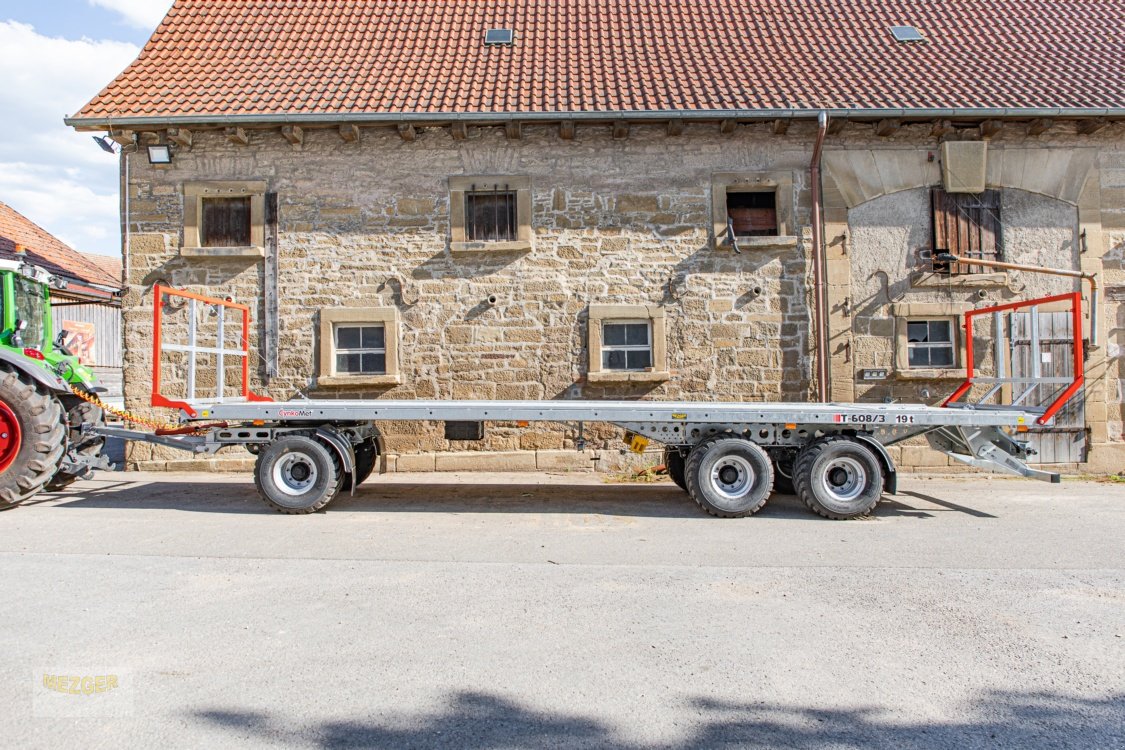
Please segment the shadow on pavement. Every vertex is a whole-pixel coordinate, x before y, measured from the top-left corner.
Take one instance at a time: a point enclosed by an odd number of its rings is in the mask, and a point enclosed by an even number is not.
[[[683,492],[669,482],[649,484],[497,484],[457,482],[434,474],[433,482],[381,483],[375,479],[360,487],[354,497],[344,492],[322,512],[589,514],[600,515],[684,518],[706,517],[703,511]],[[60,508],[123,508],[212,513],[274,514],[260,499],[252,482],[127,481],[127,474],[105,474],[100,478],[57,493],[43,493],[26,505],[45,504]],[[931,505],[922,509],[905,504],[903,496],[885,497],[872,514],[875,519],[899,517],[921,519],[933,518],[937,512],[957,511],[984,518],[996,518],[989,514],[926,495],[907,493]],[[808,510],[797,497],[775,494],[755,517],[829,522]]]
[[[280,744],[332,748],[462,748],[469,750],[522,747],[638,749],[642,747],[685,748],[737,747],[952,748],[993,747],[1119,747],[1125,735],[1125,693],[1103,698],[1077,698],[1044,692],[1021,693],[993,691],[976,700],[951,721],[904,722],[898,711],[882,707],[843,709],[786,706],[766,702],[734,703],[700,699],[683,706],[688,735],[682,740],[640,745],[622,741],[608,724],[597,718],[535,710],[504,697],[478,692],[459,692],[450,697],[446,709],[426,715],[400,715],[296,725],[270,714],[219,709],[197,711],[189,716],[245,740],[248,735]]]

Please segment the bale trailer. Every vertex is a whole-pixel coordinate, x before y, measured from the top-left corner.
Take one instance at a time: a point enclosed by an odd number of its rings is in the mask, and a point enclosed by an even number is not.
[[[152,406],[179,409],[179,422],[148,432],[111,427],[88,427],[97,433],[205,454],[238,445],[257,456],[253,477],[262,499],[279,512],[304,515],[324,508],[343,491],[352,492],[370,476],[384,448],[379,423],[390,421],[443,422],[448,439],[482,439],[486,422],[559,423],[575,429],[577,450],[584,450],[583,429],[586,423],[607,423],[621,428],[629,446],[642,453],[651,442],[661,444],[670,477],[708,514],[725,518],[749,516],[762,508],[773,491],[794,492],[813,511],[828,518],[845,519],[867,514],[885,493],[896,493],[896,468],[886,447],[923,435],[932,448],[968,466],[1058,483],[1060,475],[1027,465],[1033,452],[1021,437],[1032,425],[1050,425],[1057,411],[1083,387],[1082,295],[1077,292],[971,310],[964,317],[967,379],[940,405],[905,403],[759,403],[560,400],[527,401],[295,399],[277,402],[250,391],[249,307],[229,301],[155,285]],[[1068,309],[1073,321],[1073,376],[1045,377],[1036,364],[1030,376],[1010,375],[1017,316],[1022,331],[1030,323],[1031,347],[1036,347],[1038,311]],[[166,394],[161,370],[170,356],[180,394]],[[974,336],[984,332],[992,339],[991,347],[975,347]],[[980,359],[988,360],[989,374],[981,373]],[[230,372],[242,381],[235,386],[228,384]],[[202,398],[196,391],[205,386],[211,391]]]

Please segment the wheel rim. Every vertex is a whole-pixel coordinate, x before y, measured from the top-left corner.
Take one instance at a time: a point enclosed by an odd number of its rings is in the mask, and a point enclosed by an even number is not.
[[[19,452],[22,441],[21,429],[16,415],[6,403],[0,400],[0,473],[6,471],[14,461]]]
[[[823,489],[829,497],[836,501],[846,503],[854,500],[863,494],[867,486],[867,472],[862,463],[853,458],[847,457],[840,457],[834,459],[825,466],[820,476],[820,481]]]
[[[316,484],[319,473],[315,462],[308,456],[298,453],[291,453],[286,455],[274,464],[272,475],[275,486],[283,493],[290,496],[298,496],[307,492]]]
[[[713,490],[725,499],[736,500],[743,498],[751,491],[755,480],[755,472],[750,462],[741,456],[724,456],[715,463],[710,472],[710,483]]]

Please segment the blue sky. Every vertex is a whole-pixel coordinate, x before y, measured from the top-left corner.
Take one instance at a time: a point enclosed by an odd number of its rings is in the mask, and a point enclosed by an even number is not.
[[[132,61],[171,3],[167,0],[0,0],[0,112],[5,113],[0,149],[0,199],[80,251],[114,255],[120,254],[117,158],[101,151],[86,133],[78,133],[62,124],[63,117],[77,110]]]

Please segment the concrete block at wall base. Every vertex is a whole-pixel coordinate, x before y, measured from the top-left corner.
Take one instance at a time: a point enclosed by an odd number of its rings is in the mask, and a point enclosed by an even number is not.
[[[593,472],[597,467],[596,452],[571,450],[538,450],[536,454],[536,468],[541,471],[572,471]]]
[[[127,470],[136,471],[200,472],[227,473],[244,473],[253,471],[256,458],[228,457],[226,458],[194,459],[155,460],[130,462],[127,466]]]
[[[471,451],[469,452],[445,453],[435,454],[435,470],[440,471],[485,471],[508,472],[537,471],[535,451],[521,451],[499,452]]]
[[[435,454],[431,453],[426,453],[422,454],[397,454],[393,469],[388,466],[388,471],[409,472],[431,472],[435,471]]]
[[[1087,457],[1087,461],[1082,467],[1086,473],[1103,475],[1114,474],[1125,474],[1125,443],[1119,442],[1107,443],[1094,443],[1090,444]]]

